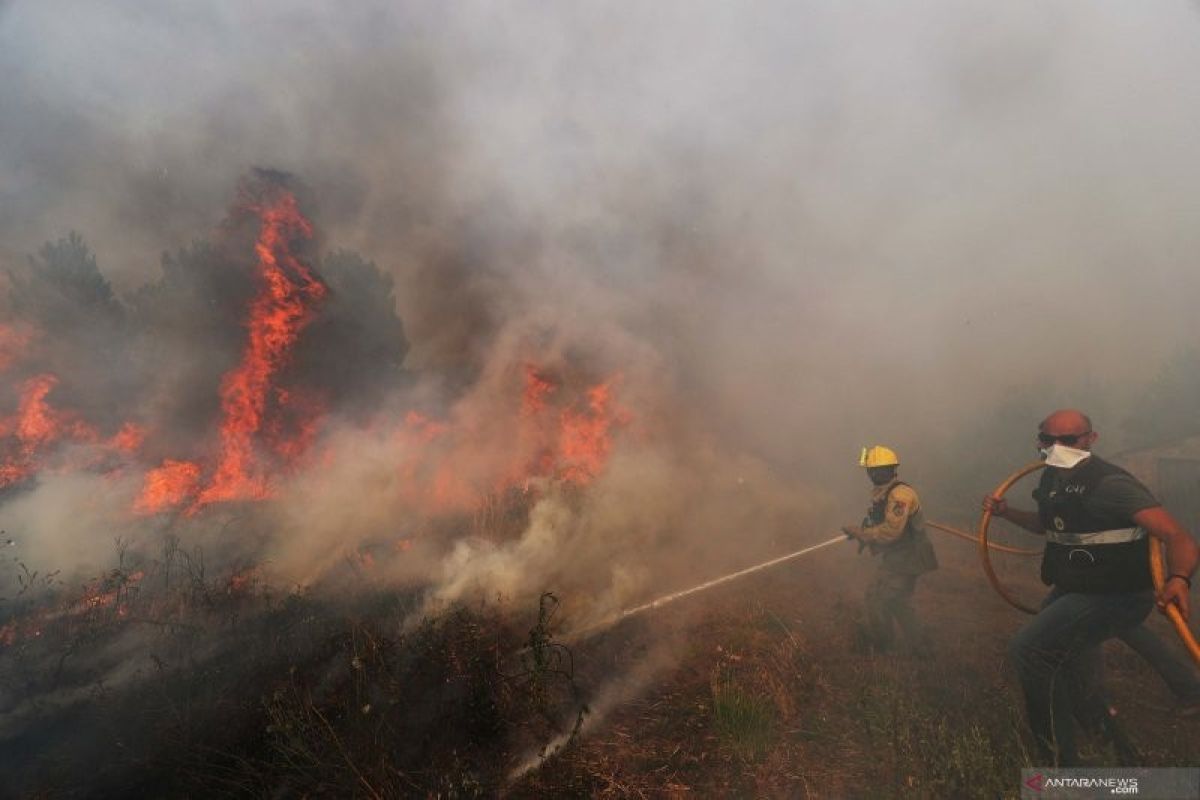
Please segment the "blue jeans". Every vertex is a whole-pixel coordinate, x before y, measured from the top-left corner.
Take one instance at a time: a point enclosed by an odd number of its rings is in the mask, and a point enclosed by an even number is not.
[[[1107,714],[1102,687],[1098,683],[1102,674],[1100,646],[1107,639],[1116,637],[1140,624],[1153,608],[1154,598],[1152,591],[1103,594],[1066,593],[1054,588],[1045,599],[1038,614],[1014,636],[1009,645],[1009,658],[1016,668],[1025,697],[1027,712],[1039,757],[1046,760],[1041,766],[1070,766],[1078,763],[1073,715],[1077,714],[1086,723],[1098,723]]]
[[[1200,703],[1200,678],[1190,662],[1181,656],[1177,650],[1142,624],[1118,634],[1120,639],[1143,658],[1164,680],[1178,701],[1185,703]]]

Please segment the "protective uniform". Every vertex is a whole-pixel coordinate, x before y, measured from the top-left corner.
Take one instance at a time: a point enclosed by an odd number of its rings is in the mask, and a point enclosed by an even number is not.
[[[911,602],[918,576],[938,568],[937,559],[924,528],[924,519],[918,495],[912,487],[895,477],[872,490],[872,503],[861,525],[847,528],[847,533],[866,545],[873,555],[881,554],[881,564],[865,595],[868,644],[876,649],[885,650],[893,644],[893,621],[899,626],[910,646],[918,653],[928,652],[928,639],[916,617]],[[899,460],[893,451],[881,446],[864,451],[859,464],[868,468],[896,466]]]
[[[1041,569],[1042,582],[1068,592],[1129,592],[1149,590],[1152,585],[1145,531],[1133,524],[1129,516],[1106,508],[1096,508],[1091,501],[1106,479],[1120,477],[1128,481],[1134,480],[1126,471],[1093,455],[1070,472],[1070,480],[1064,481],[1056,469],[1045,470],[1033,495],[1038,505],[1039,519],[1046,532],[1046,544]],[[1157,503],[1147,492],[1147,503]]]
[[[1131,519],[1138,511],[1159,506],[1157,499],[1128,473],[1094,455],[1071,469],[1046,468],[1033,494],[1047,539],[1041,579],[1053,587],[1037,615],[1010,640],[1009,657],[1016,667],[1022,686],[1039,756],[1050,764],[1069,766],[1078,764],[1073,717],[1088,727],[1107,728],[1122,760],[1130,759],[1131,748],[1107,711],[1104,698],[1100,644],[1141,624],[1155,602],[1147,564],[1147,534]]]

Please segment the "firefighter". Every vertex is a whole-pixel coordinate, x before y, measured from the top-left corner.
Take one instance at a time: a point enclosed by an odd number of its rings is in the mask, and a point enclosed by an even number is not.
[[[1008,650],[1025,694],[1027,713],[1042,765],[1078,766],[1073,716],[1089,727],[1101,727],[1113,742],[1122,760],[1135,760],[1136,754],[1104,703],[1100,645],[1141,624],[1155,604],[1162,610],[1174,603],[1186,619],[1191,578],[1200,560],[1200,552],[1189,534],[1141,483],[1126,471],[1091,453],[1098,435],[1087,415],[1075,409],[1060,409],[1040,423],[1036,440],[1047,465],[1033,494],[1037,510],[1013,509],[1003,497],[986,496],[982,508],[1047,539],[1041,570],[1042,581],[1052,588],[1037,614],[1012,639]],[[1165,543],[1170,572],[1156,597],[1149,567],[1148,535]]]
[[[864,647],[875,652],[886,652],[894,642],[893,621],[899,626],[909,647],[918,655],[929,655],[930,647],[927,635],[916,618],[911,602],[918,576],[938,568],[936,556],[925,531],[920,501],[915,489],[897,478],[899,459],[895,451],[877,444],[862,451],[859,462],[874,487],[871,493],[871,505],[861,525],[841,528],[847,537],[859,541],[859,553],[865,549],[880,557],[879,568],[865,595],[867,625],[862,634]]]

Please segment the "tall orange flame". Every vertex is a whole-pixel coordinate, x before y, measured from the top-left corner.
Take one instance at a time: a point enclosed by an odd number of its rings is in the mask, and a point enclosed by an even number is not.
[[[240,364],[223,378],[221,390],[223,421],[221,428],[221,455],[214,477],[197,499],[197,505],[229,500],[262,498],[269,494],[267,478],[257,463],[254,440],[261,427],[274,376],[285,363],[300,332],[312,320],[315,304],[326,295],[326,288],[317,278],[291,251],[291,243],[298,238],[309,239],[313,234],[311,223],[300,213],[295,196],[280,189],[273,203],[252,208],[262,219],[262,228],[255,245],[262,288],[251,305],[248,323],[248,341]]]
[[[328,289],[292,251],[294,242],[313,237],[312,225],[299,209],[295,196],[286,190],[276,188],[267,202],[251,204],[246,208],[260,219],[261,227],[254,246],[260,289],[250,305],[247,323],[247,341],[239,364],[223,377],[220,389],[222,416],[219,457],[211,479],[203,486],[200,464],[169,459],[146,475],[143,491],[134,505],[138,513],[155,513],[193,499],[190,511],[215,502],[264,498],[270,493],[266,466],[261,463],[260,441],[265,435],[272,451],[289,462],[309,447],[316,431],[321,405],[309,397],[295,403],[291,393],[272,384],[279,371],[286,364],[300,332],[314,317],[316,304],[324,297]],[[295,405],[295,412],[288,419],[297,432],[289,439],[279,419],[267,420],[268,410],[280,412]]]

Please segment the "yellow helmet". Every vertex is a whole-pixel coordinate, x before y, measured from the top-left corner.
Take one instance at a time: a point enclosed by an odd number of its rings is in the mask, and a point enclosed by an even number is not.
[[[859,461],[859,466],[870,468],[876,467],[895,466],[899,465],[899,459],[897,454],[892,450],[884,446],[878,445],[862,449]]]

